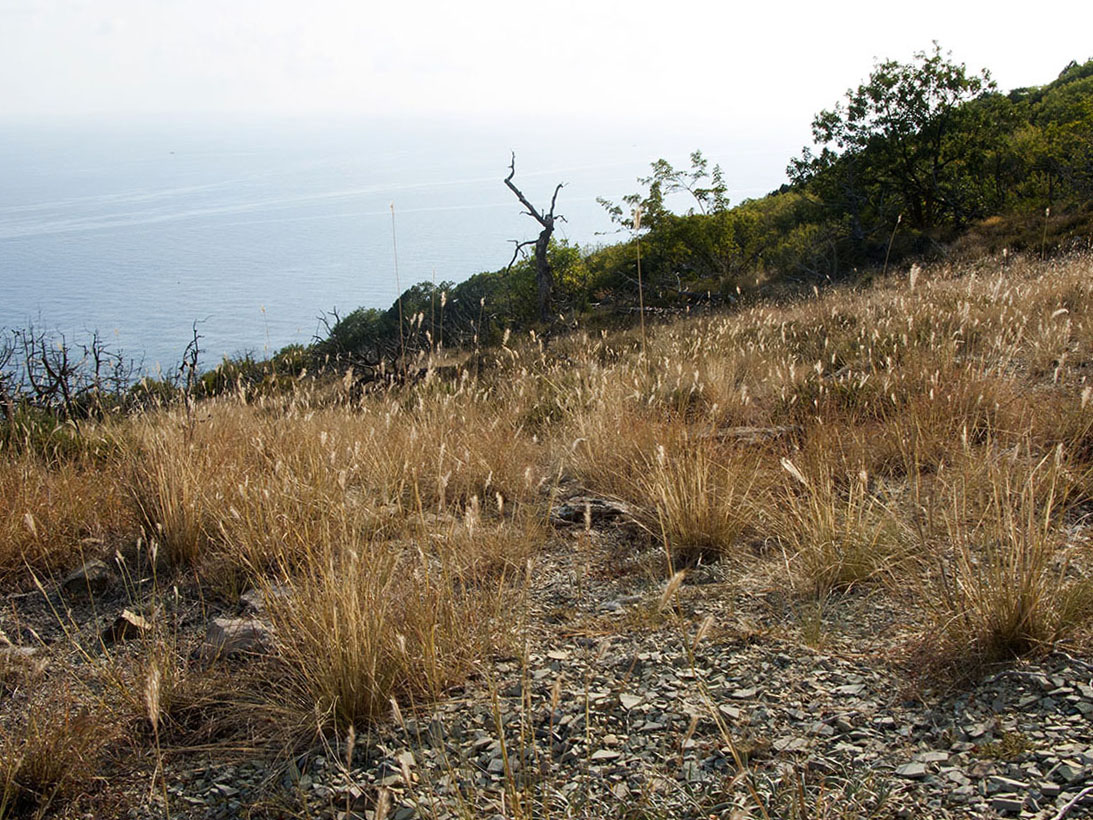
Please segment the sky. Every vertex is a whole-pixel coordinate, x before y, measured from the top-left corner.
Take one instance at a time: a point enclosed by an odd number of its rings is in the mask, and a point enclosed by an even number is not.
[[[52,118],[230,115],[237,118],[341,116],[442,117],[471,120],[537,116],[557,123],[588,121],[633,128],[635,123],[669,120],[681,127],[755,136],[793,129],[806,135],[811,116],[866,78],[875,58],[907,60],[935,40],[971,69],[989,68],[1002,89],[1050,82],[1069,60],[1093,58],[1093,3],[1064,1],[1041,5],[923,0],[915,3],[673,2],[574,0],[534,3],[505,0],[406,0],[384,3],[336,0],[0,0],[0,118],[19,121]]]

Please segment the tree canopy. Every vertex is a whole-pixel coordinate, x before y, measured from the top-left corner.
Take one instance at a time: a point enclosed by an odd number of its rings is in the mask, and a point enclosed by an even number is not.
[[[833,204],[846,208],[854,220],[862,219],[861,210],[867,202],[895,219],[891,211],[904,214],[914,228],[929,229],[944,221],[963,221],[976,211],[967,190],[968,156],[980,147],[989,124],[985,109],[964,105],[995,90],[988,72],[970,73],[964,65],[952,62],[935,42],[932,52],[917,52],[912,63],[904,64],[890,60],[877,63],[867,81],[846,94],[845,100],[817,114],[812,125],[813,138],[820,151],[817,155],[807,146],[800,157],[791,161],[787,173],[795,183],[822,189]],[[861,225],[854,226],[860,238]]]

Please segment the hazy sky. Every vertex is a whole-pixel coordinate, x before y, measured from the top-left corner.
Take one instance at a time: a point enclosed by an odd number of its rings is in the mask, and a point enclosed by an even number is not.
[[[990,67],[1001,88],[1049,82],[1069,60],[1093,57],[1093,2],[967,4],[953,1],[820,3],[747,2],[557,0],[535,3],[504,0],[357,2],[311,0],[0,0],[0,117],[13,119],[98,114],[234,112],[240,114],[450,114],[476,116],[545,111],[558,121],[591,115],[620,123],[664,117],[751,134],[803,127],[817,109],[832,105],[846,89],[865,78],[875,57],[905,60],[935,39],[971,68]]]

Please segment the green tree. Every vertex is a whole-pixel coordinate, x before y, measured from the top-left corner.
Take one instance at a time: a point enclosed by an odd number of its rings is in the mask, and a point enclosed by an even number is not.
[[[641,207],[641,227],[654,229],[673,213],[665,204],[666,198],[679,193],[688,193],[695,203],[686,213],[690,215],[697,213],[708,215],[726,210],[729,205],[722,169],[716,163],[711,171],[708,162],[699,149],[690,154],[691,169],[677,169],[663,158],[651,163],[652,173],[647,177],[638,178],[638,183],[648,189],[647,194],[635,193],[623,197],[620,204],[603,198],[597,198],[597,202],[607,210],[613,221],[628,230],[635,230],[634,211]]]
[[[1051,182],[1049,201],[1054,198],[1055,186],[1061,187],[1063,192],[1088,199],[1093,195],[1093,60],[1081,65],[1072,62],[1056,81],[1045,89],[1039,105],[1034,113],[1035,121],[1043,136],[1044,151],[1038,166],[1048,175]]]
[[[813,120],[812,131],[819,155],[808,148],[786,169],[795,183],[816,184],[828,196],[838,190],[838,200],[851,217],[853,234],[864,235],[867,210],[883,213],[892,209],[905,214],[912,227],[928,230],[945,221],[963,221],[969,209],[962,195],[967,178],[961,165],[970,154],[980,148],[987,120],[979,108],[963,105],[992,91],[995,86],[988,72],[970,73],[963,64],[953,63],[935,42],[932,51],[915,53],[913,62],[906,64],[890,60],[876,64],[867,81],[830,110],[821,111]]]

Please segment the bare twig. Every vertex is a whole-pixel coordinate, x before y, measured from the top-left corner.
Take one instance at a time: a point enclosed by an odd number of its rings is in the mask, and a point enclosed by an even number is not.
[[[1093,786],[1085,788],[1066,804],[1059,811],[1053,818],[1053,820],[1063,820],[1073,808],[1077,806],[1084,798],[1093,793]]]

